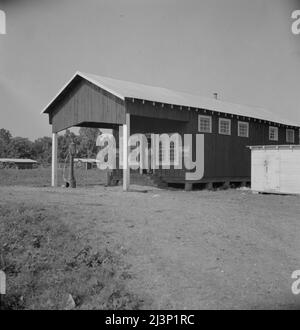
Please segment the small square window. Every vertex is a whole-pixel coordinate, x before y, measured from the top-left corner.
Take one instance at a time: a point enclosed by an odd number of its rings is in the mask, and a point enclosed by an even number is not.
[[[292,129],[286,129],[286,142],[290,143],[294,143],[295,141],[295,137],[294,130]]]
[[[278,127],[276,127],[270,126],[269,129],[269,140],[274,141],[278,141]]]
[[[249,123],[247,122],[240,122],[239,120],[238,125],[238,136],[241,137],[247,137],[248,139],[249,135]]]
[[[200,115],[198,117],[198,128],[199,132],[206,133],[211,133],[212,131],[212,118],[210,116],[206,116]]]
[[[227,135],[231,135],[231,120],[229,119],[220,118],[219,121],[219,134]]]

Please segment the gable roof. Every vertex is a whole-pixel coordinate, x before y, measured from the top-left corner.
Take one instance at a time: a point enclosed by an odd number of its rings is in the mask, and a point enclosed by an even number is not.
[[[138,99],[154,102],[193,108],[204,109],[222,113],[230,114],[274,122],[290,126],[300,126],[291,121],[284,119],[277,115],[265,109],[226,102],[211,98],[204,97],[197,95],[180,92],[175,91],[160,87],[156,87],[125,81],[100,76],[77,71],[72,78],[60,91],[52,101],[45,108],[42,113],[50,113],[50,107],[54,102],[73,81],[75,79],[79,77],[86,80],[123,100],[127,98]]]

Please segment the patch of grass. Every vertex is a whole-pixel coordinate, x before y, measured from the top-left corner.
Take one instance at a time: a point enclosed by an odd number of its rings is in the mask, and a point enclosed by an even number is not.
[[[122,260],[122,255],[116,251],[110,250],[104,247],[96,250],[82,238],[71,231],[60,219],[52,210],[37,206],[20,204],[16,205],[0,205],[0,266],[7,274],[7,292],[4,305],[4,309],[65,309],[69,294],[73,297],[77,309],[140,309],[143,303],[139,298],[127,291],[126,284],[128,267]]]
[[[45,168],[40,167],[36,169],[26,169],[22,170],[14,169],[0,169],[0,185],[5,186],[13,186],[17,185],[37,187],[49,187],[51,184],[51,167]],[[105,171],[102,171],[96,168],[87,171],[83,168],[75,168],[75,175],[78,186],[85,186],[101,184],[105,183]],[[61,167],[58,171],[58,182],[59,186],[64,185],[63,176],[63,170]],[[68,171],[66,171],[65,176],[68,177]]]

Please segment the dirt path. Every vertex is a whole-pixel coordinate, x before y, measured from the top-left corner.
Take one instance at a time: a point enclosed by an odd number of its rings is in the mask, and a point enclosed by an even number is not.
[[[72,227],[80,236],[85,237],[89,244],[115,246],[122,250],[126,262],[132,266],[128,270],[128,286],[132,291],[145,298],[145,307],[152,308],[180,309],[259,308],[300,308],[300,297],[294,296],[291,291],[291,273],[300,267],[300,227],[299,220],[300,208],[299,197],[289,196],[254,195],[249,192],[238,191],[200,192],[169,191],[152,188],[146,193],[136,191],[127,193],[121,192],[121,187],[107,188],[103,187],[81,188],[74,190],[23,187],[0,187],[0,197],[3,202],[15,200],[19,202],[51,205],[59,210],[63,221]]]

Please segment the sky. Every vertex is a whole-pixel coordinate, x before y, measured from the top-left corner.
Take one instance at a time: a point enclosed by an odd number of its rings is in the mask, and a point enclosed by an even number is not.
[[[265,108],[287,119],[300,123],[300,35],[293,35],[291,31],[292,20],[291,15],[294,10],[300,10],[300,1],[295,0],[49,0],[0,0],[0,10],[5,10],[7,23],[5,35],[0,35],[0,127],[9,129],[14,136],[22,136],[32,139],[51,134],[48,116],[39,114],[77,70],[130,81],[211,97],[217,91],[221,100]]]

